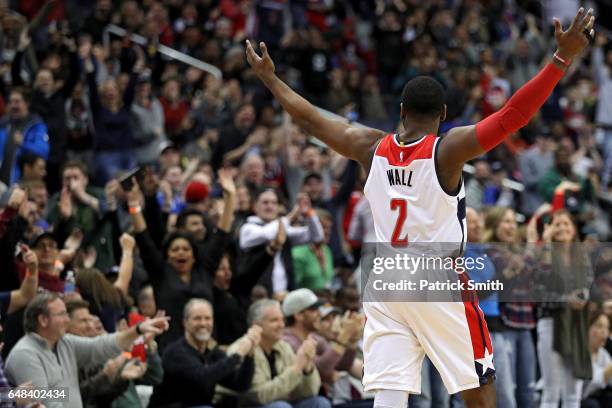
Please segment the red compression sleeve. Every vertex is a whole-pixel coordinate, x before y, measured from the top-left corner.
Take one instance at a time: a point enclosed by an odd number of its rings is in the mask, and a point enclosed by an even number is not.
[[[552,63],[548,63],[537,75],[519,89],[515,93],[500,110],[486,118],[476,124],[476,134],[480,145],[487,151],[491,150],[505,139],[508,134],[515,132],[527,124],[534,114],[538,111],[548,98],[557,84],[564,75],[564,71]]]

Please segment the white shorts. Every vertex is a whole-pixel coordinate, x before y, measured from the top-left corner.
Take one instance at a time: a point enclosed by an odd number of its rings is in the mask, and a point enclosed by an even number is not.
[[[421,367],[426,353],[439,372],[449,394],[478,387],[487,383],[487,377],[494,373],[491,339],[482,312],[476,302],[364,302],[363,306],[366,317],[364,336],[364,390],[370,391],[387,389],[405,391],[417,394],[421,392]]]

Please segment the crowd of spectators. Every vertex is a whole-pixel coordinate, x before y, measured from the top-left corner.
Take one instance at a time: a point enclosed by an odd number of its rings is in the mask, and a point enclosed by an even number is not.
[[[361,388],[361,336],[364,319],[360,305],[360,255],[366,243],[375,241],[371,212],[362,190],[367,175],[355,164],[310,137],[284,113],[247,66],[244,39],[265,41],[281,78],[314,103],[347,119],[393,132],[398,130],[399,97],[405,82],[419,75],[432,75],[445,87],[449,114],[440,131],[475,122],[500,108],[513,92],[532,77],[554,50],[550,19],[556,14],[565,24],[578,7],[578,1],[555,2],[452,0],[124,0],[0,0],[0,321],[2,326],[0,386],[63,387],[69,391],[70,401],[44,402],[46,406],[162,406],[371,407],[373,398]],[[570,269],[585,279],[572,283],[581,290],[540,303],[506,301],[496,293],[483,294],[482,308],[493,338],[499,407],[580,407],[594,408],[612,405],[612,339],[612,249],[609,245],[612,169],[612,42],[599,32],[587,56],[575,63],[532,123],[473,164],[473,174],[466,174],[468,236],[467,255],[487,254],[486,268],[473,276],[476,280],[554,275]],[[447,395],[433,365],[427,359],[423,366],[423,395],[410,397],[410,407],[462,406],[459,397]],[[164,55],[163,45],[219,68],[222,78]],[[104,31],[111,23],[145,39],[143,46]],[[31,400],[9,400],[0,393],[0,406],[37,405]]]

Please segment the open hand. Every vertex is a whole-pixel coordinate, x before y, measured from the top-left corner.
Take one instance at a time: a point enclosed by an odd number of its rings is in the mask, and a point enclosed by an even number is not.
[[[275,67],[273,61],[268,53],[267,48],[264,42],[260,42],[259,44],[262,54],[261,58],[255,51],[249,40],[246,40],[246,52],[247,60],[256,74],[261,80],[268,76],[272,75],[275,71]]]
[[[235,195],[236,193],[236,188],[235,184],[233,180],[232,172],[230,169],[222,168],[218,170],[218,181],[223,190],[224,194]]]
[[[589,9],[585,15],[585,10],[581,7],[567,31],[563,31],[560,21],[556,18],[554,19],[555,33],[555,38],[557,43],[558,55],[567,60],[571,60],[580,54],[589,44],[591,39],[596,35],[593,27],[595,19],[593,9]]]

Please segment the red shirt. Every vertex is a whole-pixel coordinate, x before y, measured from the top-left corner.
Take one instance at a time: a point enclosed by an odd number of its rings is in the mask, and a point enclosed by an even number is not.
[[[164,115],[165,121],[165,130],[168,132],[173,132],[179,129],[182,122],[185,117],[189,111],[189,105],[184,101],[178,102],[175,107],[162,96],[159,100],[163,108]]]

